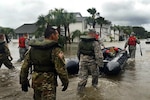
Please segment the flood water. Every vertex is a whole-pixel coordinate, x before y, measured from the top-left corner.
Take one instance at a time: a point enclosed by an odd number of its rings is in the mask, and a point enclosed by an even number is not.
[[[60,90],[62,89],[60,80],[58,78],[59,84],[59,85],[57,89],[57,100],[150,100],[150,58],[150,44],[145,44],[145,40],[141,40],[141,47],[143,55],[142,57],[140,54],[140,49],[139,45],[137,45],[136,56],[135,61],[132,61],[129,59],[125,67],[125,71],[122,71],[119,75],[115,76],[105,76],[99,77],[99,79],[98,90],[95,90],[91,85],[91,76],[89,76],[88,82],[85,89],[84,94],[85,95],[80,96],[75,93],[77,93],[76,88],[77,88],[77,84],[79,80],[77,76],[71,76],[69,79],[70,83],[67,91],[63,92]],[[21,91],[21,89],[19,83],[19,75],[21,64],[22,63],[16,63],[17,59],[19,58],[19,54],[17,46],[18,46],[17,43],[10,43],[9,45],[13,59],[13,64],[16,66],[17,70],[15,71],[11,71],[6,68],[3,65],[0,71],[0,100],[33,100],[32,98],[33,92],[31,87],[29,90],[30,91],[26,93]],[[65,51],[66,58],[72,58],[76,57],[77,45],[78,44],[71,44],[73,45],[69,45],[68,44],[67,51]],[[104,42],[104,43],[106,47],[111,46],[117,46],[123,49],[125,41],[122,42],[111,42],[113,43],[108,42]]]

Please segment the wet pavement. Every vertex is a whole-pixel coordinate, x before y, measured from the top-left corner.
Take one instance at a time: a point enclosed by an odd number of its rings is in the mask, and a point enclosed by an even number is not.
[[[120,73],[119,75],[115,76],[101,76],[99,77],[99,81],[98,90],[94,89],[91,85],[91,76],[89,76],[88,82],[87,84],[83,95],[77,95],[77,90],[76,92],[77,84],[79,80],[77,76],[70,76],[70,80],[69,78],[70,83],[67,91],[63,92],[60,90],[62,89],[61,84],[59,79],[58,78],[59,84],[59,85],[57,89],[57,100],[150,100],[150,84],[149,86],[150,80],[150,51],[150,44],[145,44],[145,40],[141,40],[141,45],[143,56],[140,55],[140,49],[138,44],[137,47],[135,62],[130,59],[129,59],[125,67],[125,70]],[[32,99],[33,91],[31,87],[28,92],[22,92],[20,87],[19,80],[19,74],[21,66],[21,63],[16,63],[16,62],[19,58],[19,54],[17,46],[18,46],[17,43],[12,43],[12,41],[9,45],[11,52],[13,58],[14,58],[12,62],[17,69],[14,71],[9,70],[3,66],[2,67],[0,71],[0,100],[34,100]],[[76,57],[77,44],[73,44],[73,45],[67,47],[67,52],[65,52],[66,58]],[[108,42],[104,42],[104,43],[106,47],[111,46],[117,46],[123,49],[125,41],[122,42],[114,42],[112,43]]]

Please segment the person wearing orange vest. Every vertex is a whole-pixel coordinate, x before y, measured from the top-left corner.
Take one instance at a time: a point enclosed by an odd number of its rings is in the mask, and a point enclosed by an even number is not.
[[[124,49],[125,51],[127,46],[128,46],[129,54],[130,58],[135,58],[136,48],[136,44],[140,44],[140,42],[136,37],[134,32],[131,32],[131,34],[126,43],[125,44]]]
[[[26,33],[24,34],[23,35],[23,36],[19,38],[19,42],[18,40],[19,44],[19,49],[20,59],[19,57],[18,62],[22,62],[20,61],[24,60],[24,56],[26,52],[27,50],[28,52],[29,47],[28,42],[29,42],[28,38],[28,34]]]

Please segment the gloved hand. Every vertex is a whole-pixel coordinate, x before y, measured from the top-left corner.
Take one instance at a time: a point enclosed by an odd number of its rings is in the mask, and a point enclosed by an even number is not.
[[[68,82],[62,85],[63,86],[62,91],[66,91],[68,87]]]
[[[30,87],[29,81],[27,81],[21,84],[22,91],[27,92],[28,92],[28,87]]]

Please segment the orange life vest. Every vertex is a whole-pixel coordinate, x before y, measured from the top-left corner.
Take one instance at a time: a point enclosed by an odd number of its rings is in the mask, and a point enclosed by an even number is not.
[[[120,50],[116,47],[114,47],[114,50],[117,52]]]
[[[128,45],[130,45],[135,46],[136,44],[136,38],[134,36],[130,36],[132,37],[129,37],[128,41]]]
[[[22,37],[20,37],[19,40],[19,47],[21,48],[25,48],[25,42],[26,38]]]
[[[99,39],[99,35],[97,33],[95,37],[96,39],[97,41]]]

